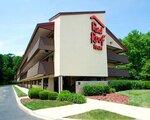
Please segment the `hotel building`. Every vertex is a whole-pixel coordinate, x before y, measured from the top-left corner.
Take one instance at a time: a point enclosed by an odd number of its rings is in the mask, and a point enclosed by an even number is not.
[[[26,49],[20,66],[17,73],[17,81],[22,85],[26,87],[30,87],[34,85],[39,85],[45,88],[56,91],[60,91],[66,89],[72,91],[80,92],[81,86],[87,83],[96,83],[110,80],[117,77],[128,77],[128,71],[116,68],[119,65],[128,63],[128,58],[123,53],[127,51],[127,49],[115,35],[106,27],[105,18],[105,11],[91,11],[87,12],[61,12],[49,19],[49,22],[37,24]]]

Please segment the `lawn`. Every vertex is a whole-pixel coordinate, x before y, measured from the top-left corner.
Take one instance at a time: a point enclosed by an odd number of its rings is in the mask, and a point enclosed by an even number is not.
[[[117,92],[117,93],[128,96],[129,98],[129,104],[132,105],[144,107],[150,107],[150,90],[125,90],[127,91],[123,91]]]
[[[23,105],[32,110],[42,109],[47,108],[56,107],[68,105],[73,103],[71,103],[66,101],[51,100],[47,100],[33,99],[25,98],[27,99],[23,99],[20,101],[24,104]]]
[[[67,118],[77,119],[88,120],[132,120],[134,119],[124,116],[114,113],[98,109],[96,110],[94,110],[80,114],[71,116]]]
[[[16,92],[18,97],[28,96],[26,94],[19,89],[17,87],[13,86]]]

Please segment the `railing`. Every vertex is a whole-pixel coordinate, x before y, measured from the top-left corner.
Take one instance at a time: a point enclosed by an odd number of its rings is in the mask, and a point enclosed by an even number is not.
[[[31,77],[35,76],[39,74],[46,75],[54,74],[54,62],[50,61],[43,61],[41,62],[42,61],[39,62],[32,67],[28,70],[27,77]]]
[[[127,70],[123,70],[115,68],[108,68],[108,76],[111,77],[129,77],[129,74]]]
[[[40,61],[39,72],[44,74],[45,75],[55,74],[54,73],[54,62],[52,61],[42,61],[41,63]]]
[[[54,51],[54,45],[53,40],[51,40],[47,38],[40,37],[36,43],[33,47],[28,56],[28,60],[26,61],[28,61],[33,57],[37,50],[41,50]]]
[[[125,55],[120,55],[115,53],[111,51],[107,51],[107,56],[108,62],[113,62],[124,63],[128,63],[128,57]]]

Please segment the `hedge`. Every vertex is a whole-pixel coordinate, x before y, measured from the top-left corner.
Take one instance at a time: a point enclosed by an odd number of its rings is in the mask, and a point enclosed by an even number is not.
[[[84,96],[80,94],[72,93],[66,90],[64,91],[63,91],[59,94],[58,95],[58,96],[57,100],[63,101],[67,101],[79,104],[85,103],[86,101],[86,100],[85,96]]]
[[[134,80],[110,80],[108,83],[108,84],[111,88],[115,88],[117,92],[118,91],[128,90],[135,89],[150,89],[150,81],[144,81],[138,80],[140,81]]]
[[[110,87],[108,85],[104,84],[98,84],[94,85],[92,84],[88,84],[84,86],[83,87],[83,91],[84,95],[88,96],[99,95],[110,93]]]
[[[37,99],[39,98],[39,92],[43,91],[43,89],[39,87],[32,87],[34,88],[30,88],[28,92],[29,97],[32,99],[34,98]]]

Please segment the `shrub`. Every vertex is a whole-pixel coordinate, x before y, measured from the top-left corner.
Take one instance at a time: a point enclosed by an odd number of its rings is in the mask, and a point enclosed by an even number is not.
[[[84,95],[89,96],[96,95],[100,95],[109,93],[109,91],[110,87],[108,85],[102,84],[94,85],[90,84],[92,85],[85,85],[83,88]]]
[[[48,96],[50,92],[51,91],[46,90],[42,90],[44,91],[39,92],[39,98],[42,100],[48,100]]]
[[[56,92],[49,92],[48,97],[49,100],[56,100],[58,96],[58,93]]]
[[[142,81],[130,81],[131,83],[131,89],[143,89],[144,87],[144,85]]]
[[[71,98],[70,100],[69,98],[69,102],[78,103],[76,104],[81,104],[86,102],[86,100],[85,96],[84,96],[80,94],[78,94],[72,93]]]
[[[135,89],[150,89],[150,81],[146,81],[134,80],[110,80],[112,81],[108,81],[110,82],[108,83],[111,88],[115,88],[117,92],[118,91],[128,90]]]
[[[143,88],[146,89],[150,89],[150,81],[143,81]]]
[[[39,87],[34,87],[36,88],[32,87],[34,88],[30,88],[28,92],[29,97],[32,99],[34,98],[37,99],[39,98],[39,92],[43,91],[43,89]]]
[[[127,90],[131,89],[131,85],[130,81],[122,80],[111,80],[113,81],[109,81],[108,83],[111,88],[115,88],[117,92],[118,91],[123,90]]]
[[[66,91],[62,91],[59,95],[58,93],[58,97],[57,100],[64,101],[73,102],[74,103],[81,104],[86,102],[86,100],[85,96],[84,96],[80,94],[72,93],[68,91],[64,90]]]
[[[109,91],[111,93],[115,93],[116,92],[115,88],[110,88]]]
[[[66,90],[62,91],[61,91],[59,95],[58,93],[58,98],[57,99],[61,101],[68,101],[68,99],[71,94],[71,92]]]

